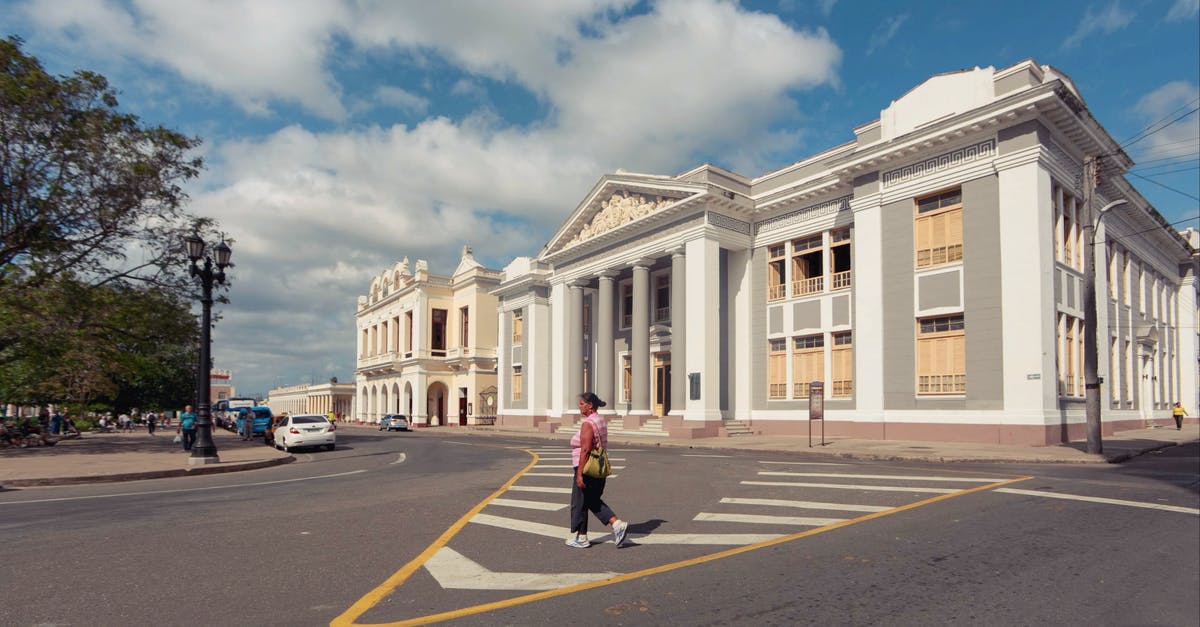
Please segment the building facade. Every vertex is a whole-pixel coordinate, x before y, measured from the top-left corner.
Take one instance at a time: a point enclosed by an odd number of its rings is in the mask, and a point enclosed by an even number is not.
[[[489,423],[494,419],[496,391],[497,297],[491,293],[499,286],[501,272],[483,267],[474,258],[470,247],[464,247],[460,263],[450,276],[431,274],[425,260],[418,260],[412,272],[406,258],[374,279],[366,295],[359,297],[357,315],[356,420],[375,424],[385,413],[405,414],[414,427]]]
[[[340,383],[334,378],[327,383],[315,384],[302,384],[271,389],[266,403],[274,414],[286,413],[293,414],[318,414],[325,415],[332,413],[339,418],[348,418],[354,416],[355,383]]]
[[[608,416],[636,429],[656,417],[673,437],[712,437],[737,427],[763,433],[805,433],[816,381],[828,434],[883,439],[921,439],[1043,444],[1084,437],[1085,250],[1094,234],[1097,347],[1104,433],[1166,420],[1174,400],[1197,406],[1197,252],[1122,176],[1133,163],[1088,111],[1072,80],[1054,68],[1028,60],[1004,69],[980,68],[931,77],[882,110],[879,119],[854,129],[855,140],[754,179],[708,164],[673,177],[619,172],[602,177],[538,255],[509,263],[499,287],[499,423],[554,429],[577,422],[575,397],[590,389],[608,402]],[[1097,162],[1094,191],[1085,179],[1086,162]]]

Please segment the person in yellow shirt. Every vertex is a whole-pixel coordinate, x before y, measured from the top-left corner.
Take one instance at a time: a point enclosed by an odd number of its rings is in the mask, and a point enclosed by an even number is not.
[[[1176,402],[1172,409],[1172,415],[1176,424],[1177,430],[1181,430],[1183,417],[1188,415],[1186,409],[1182,407],[1181,402]]]

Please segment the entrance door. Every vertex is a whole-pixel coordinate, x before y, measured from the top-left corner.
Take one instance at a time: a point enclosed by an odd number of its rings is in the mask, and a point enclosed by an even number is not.
[[[670,353],[663,352],[654,354],[654,403],[653,412],[655,416],[664,417],[670,412],[671,384],[671,372]]]
[[[459,391],[458,418],[458,424],[461,426],[467,426],[467,392],[466,388],[460,388]]]

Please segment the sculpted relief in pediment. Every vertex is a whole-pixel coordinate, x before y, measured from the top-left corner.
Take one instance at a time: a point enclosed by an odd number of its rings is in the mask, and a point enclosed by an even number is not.
[[[570,240],[565,243],[564,247],[568,247],[624,225],[663,208],[677,201],[676,199],[657,196],[652,200],[640,195],[630,194],[626,192],[617,192],[601,203],[601,208],[583,228]]]

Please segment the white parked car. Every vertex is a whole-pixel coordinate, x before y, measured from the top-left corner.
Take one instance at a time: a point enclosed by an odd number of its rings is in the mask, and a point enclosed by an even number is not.
[[[321,446],[334,450],[336,442],[335,425],[322,415],[290,415],[286,421],[277,424],[274,431],[274,446],[290,452],[294,448]]]

